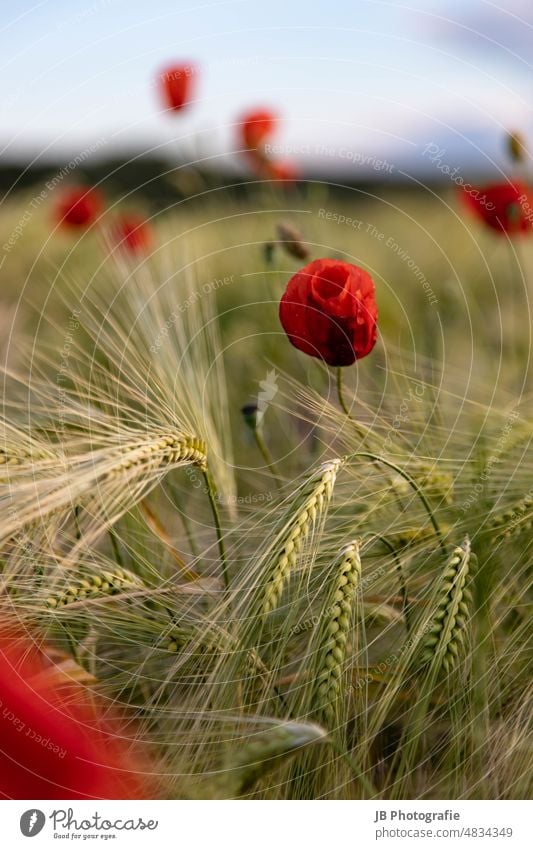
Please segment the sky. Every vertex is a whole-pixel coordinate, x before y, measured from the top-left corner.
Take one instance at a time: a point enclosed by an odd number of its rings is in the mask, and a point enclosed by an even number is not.
[[[270,106],[282,117],[274,142],[287,157],[298,159],[303,167],[333,172],[353,170],[388,173],[432,173],[440,163],[482,173],[506,168],[505,133],[515,128],[533,137],[533,3],[529,0],[508,0],[502,5],[484,0],[231,0],[39,0],[20,0],[2,13],[0,61],[4,83],[1,94],[0,148],[3,161],[67,159],[95,146],[94,157],[144,150],[165,156],[212,157],[234,164],[239,114],[253,106]],[[154,80],[166,64],[182,60],[195,62],[200,71],[195,100],[185,112],[164,114]]]

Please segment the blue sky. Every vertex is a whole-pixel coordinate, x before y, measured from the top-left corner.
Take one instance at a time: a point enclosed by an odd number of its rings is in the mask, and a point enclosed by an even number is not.
[[[508,127],[533,133],[533,5],[530,0],[507,0],[504,8],[486,0],[326,0],[152,0],[88,0],[81,2],[62,0],[20,1],[3,14],[0,60],[3,76],[0,144],[4,158],[69,158],[100,139],[100,154],[144,148],[172,154],[233,156],[236,117],[247,107],[262,104],[276,108],[283,118],[276,141],[307,163],[329,170],[347,169],[349,151],[361,159],[372,156],[393,162],[397,170],[432,170],[422,151],[427,144],[439,144],[449,164],[482,171],[505,163],[503,138]],[[188,111],[173,116],[162,114],[153,81],[156,73],[168,60],[194,60],[202,69],[196,103]]]

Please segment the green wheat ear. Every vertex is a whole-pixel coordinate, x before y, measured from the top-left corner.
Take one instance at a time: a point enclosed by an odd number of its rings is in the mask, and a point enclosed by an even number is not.
[[[258,733],[242,741],[240,746],[229,754],[224,765],[224,772],[220,782],[226,798],[240,796],[248,792],[264,775],[289,758],[293,757],[314,743],[323,742],[326,737],[326,731],[319,726],[311,723],[287,722]]]
[[[361,564],[358,541],[354,541],[346,546],[341,552],[335,572],[334,587],[330,603],[326,609],[321,626],[322,654],[320,666],[312,701],[316,706],[317,713],[328,725],[334,722],[336,715],[336,705],[342,696],[342,686],[341,682],[348,638],[352,627],[353,613],[361,578]]]
[[[489,532],[495,537],[496,541],[500,541],[509,537],[520,534],[533,528],[533,494],[528,493],[525,497],[515,504],[504,511],[493,516],[489,524]]]
[[[278,605],[286,581],[291,571],[296,564],[298,553],[313,528],[320,520],[326,511],[333,492],[335,481],[342,462],[338,458],[323,464],[308,480],[305,492],[306,496],[303,504],[299,507],[290,521],[288,529],[281,538],[277,554],[271,564],[268,577],[263,592],[262,613],[266,614],[275,609]]]
[[[114,454],[110,456],[111,467],[103,475],[107,480],[137,467],[141,468],[152,464],[161,465],[195,464],[204,470],[207,462],[207,449],[204,441],[200,438],[179,433],[161,432],[147,435],[143,440],[136,441],[114,450]]]
[[[94,599],[110,595],[114,595],[126,590],[146,588],[144,584],[138,576],[121,567],[117,566],[110,570],[93,571],[82,576],[78,575],[72,577],[64,584],[63,588],[51,593],[46,600],[47,607],[54,609],[60,608],[85,599]]]
[[[467,583],[471,565],[471,545],[467,536],[462,544],[454,549],[446,564],[439,590],[439,599],[437,608],[428,626],[423,640],[420,661],[425,666],[429,664],[432,672],[437,675],[443,672],[448,673],[453,670],[464,655],[467,641],[468,625],[472,600],[471,591]]]
[[[446,504],[451,504],[453,501],[454,481],[453,474],[438,468],[436,464],[417,460],[413,466],[408,466],[408,471],[418,484],[426,493],[430,497],[436,501],[441,501]],[[394,476],[392,479],[392,484],[395,490],[401,495],[408,495],[410,491],[409,485],[401,476]]]

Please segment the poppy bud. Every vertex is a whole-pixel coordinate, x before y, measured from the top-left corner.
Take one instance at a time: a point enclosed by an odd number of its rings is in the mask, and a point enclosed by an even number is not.
[[[517,132],[512,132],[507,135],[507,147],[509,155],[513,162],[520,163],[525,162],[527,157],[527,150],[523,136]]]
[[[275,242],[266,242],[263,246],[263,252],[264,260],[267,265],[271,264],[273,260],[275,249]]]
[[[277,231],[279,239],[279,243],[282,244],[288,254],[298,259],[305,260],[309,255],[309,251],[303,242],[301,233],[289,224],[281,222],[277,227]]]
[[[257,404],[251,403],[242,407],[241,410],[244,420],[247,426],[252,430],[256,430],[258,425],[257,416],[258,412],[258,408]]]

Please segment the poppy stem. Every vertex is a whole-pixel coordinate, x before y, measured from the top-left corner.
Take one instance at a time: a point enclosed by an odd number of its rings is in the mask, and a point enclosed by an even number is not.
[[[337,367],[336,372],[337,393],[340,406],[350,421],[361,438],[362,441],[368,438],[370,433],[370,429],[358,422],[351,414],[344,397],[343,384],[342,367]]]
[[[277,488],[281,489],[282,483],[278,470],[266,443],[261,431],[261,424],[258,406],[255,404],[248,404],[241,408],[241,412],[243,416],[245,424],[253,433],[254,440],[269,471],[276,483]]]
[[[204,468],[202,472],[206,486],[208,496],[212,511],[220,556],[224,586],[227,593],[230,588],[229,575],[227,558],[221,524],[220,514],[217,502],[217,492],[216,485],[208,469]]]
[[[410,613],[410,609],[408,591],[402,564],[395,547],[386,536],[373,532],[363,535],[363,539],[373,540],[372,539],[378,540],[383,543],[392,554],[395,561],[398,573],[398,577],[400,590],[400,595],[402,599],[402,607],[407,636],[409,637],[411,632]]]
[[[513,309],[513,314],[516,320],[518,312],[516,308],[521,292],[528,287],[524,272],[524,265],[520,242],[519,238],[514,239],[508,238],[510,256],[511,274],[510,302]],[[518,329],[517,327],[512,335],[514,339],[519,338]]]
[[[259,450],[270,472],[276,483],[277,488],[280,489],[282,485],[280,476],[263,436],[257,426],[253,430],[254,439]]]
[[[337,394],[339,401],[339,403],[346,414],[350,419],[350,412],[347,405],[343,395],[342,386],[342,366],[337,366]]]
[[[446,554],[446,549],[442,533],[435,517],[432,509],[423,491],[416,481],[403,469],[390,461],[378,455],[368,452],[357,452],[353,454],[347,455],[343,460],[350,461],[356,458],[364,458],[372,460],[373,462],[380,463],[392,469],[407,481],[419,497],[428,515],[442,550]]]
[[[340,365],[336,370],[337,389],[338,399],[341,407],[346,415],[351,418],[350,412],[348,407],[345,401],[343,391],[343,383],[342,368]]]

